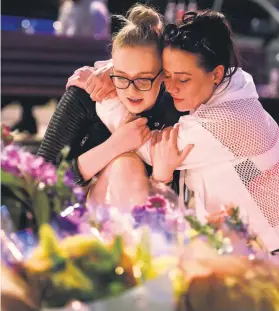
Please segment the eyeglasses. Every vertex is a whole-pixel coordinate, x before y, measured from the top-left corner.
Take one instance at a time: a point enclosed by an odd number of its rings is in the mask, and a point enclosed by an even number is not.
[[[209,44],[205,43],[205,39],[201,39],[193,38],[193,36],[190,32],[189,30],[185,29],[174,24],[170,24],[165,27],[165,29],[163,33],[163,38],[164,42],[168,44],[169,43],[178,44],[182,49],[184,48],[191,47],[191,46],[197,49],[204,49],[211,53],[212,55],[216,56],[215,52],[209,47]]]
[[[125,77],[117,75],[110,74],[110,77],[115,87],[119,89],[127,89],[130,85],[132,83],[138,91],[147,91],[151,90],[153,84],[162,71],[162,68],[154,78],[143,78],[129,79]]]

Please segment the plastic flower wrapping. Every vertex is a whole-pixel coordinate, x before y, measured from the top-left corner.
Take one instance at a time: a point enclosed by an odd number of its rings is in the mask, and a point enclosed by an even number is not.
[[[125,192],[121,193],[118,204],[114,204],[108,199],[98,203],[91,200],[80,187],[74,185],[72,175],[67,162],[63,161],[58,169],[40,158],[30,154],[12,143],[11,135],[6,127],[2,127],[1,161],[2,173],[2,185],[5,189],[3,204],[1,208],[1,257],[2,273],[1,292],[2,298],[1,305],[3,310],[90,311],[163,310],[167,311],[182,310],[199,311],[208,310],[208,306],[215,311],[231,310],[236,311],[279,311],[279,267],[269,261],[268,253],[258,237],[240,217],[238,207],[227,207],[214,214],[209,216],[207,223],[202,223],[196,218],[192,209],[178,209],[178,197],[172,190],[164,185],[147,181],[147,187],[140,196]],[[112,198],[113,186],[109,185],[106,197]]]
[[[58,308],[62,310],[75,310],[78,304],[82,309],[96,301],[102,301],[121,294],[161,275],[166,269],[169,258],[157,258],[151,254],[150,245],[150,234],[146,228],[141,231],[133,232],[136,226],[130,213],[124,217],[119,217],[121,213],[117,208],[98,205],[93,206],[85,204],[85,194],[82,189],[74,185],[72,175],[68,165],[64,160],[58,169],[41,158],[31,154],[9,141],[2,139],[2,146],[1,164],[2,172],[2,184],[5,188],[5,194],[1,211],[1,265],[3,270],[4,280],[1,286],[2,299],[1,304],[4,310],[40,310]]]
[[[173,274],[173,279],[176,295],[176,310],[187,311],[207,311],[210,305],[210,310],[219,311],[255,311],[276,311],[279,307],[279,271],[278,266],[269,261],[261,259],[251,259],[245,256],[228,255],[230,256],[219,255],[212,247],[200,240],[196,240],[185,247],[183,256],[180,258],[177,269]]]

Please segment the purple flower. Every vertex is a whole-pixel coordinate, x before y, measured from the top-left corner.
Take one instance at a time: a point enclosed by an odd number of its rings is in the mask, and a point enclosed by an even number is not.
[[[52,185],[56,184],[57,180],[57,172],[55,166],[50,163],[44,163],[40,169],[40,170],[37,171],[37,174],[40,173],[43,175],[37,175],[37,178],[43,182],[48,185]]]
[[[79,232],[79,224],[75,223],[66,217],[62,217],[61,215],[55,215],[52,220],[52,226],[55,227],[58,232],[63,235],[68,234],[75,234]]]
[[[146,222],[153,230],[160,231],[164,229],[165,215],[157,212],[158,213],[148,213],[147,217],[146,218]]]
[[[84,221],[82,217],[86,211],[86,207],[84,205],[76,204],[74,206],[70,206],[63,211],[60,215],[53,215],[53,224],[61,234],[62,233],[63,235],[68,234],[74,234],[80,232],[81,232],[81,226]]]
[[[133,210],[132,208],[132,213],[131,213],[134,218],[134,220],[138,223],[142,222],[144,220],[146,212],[146,207],[144,206],[134,206]]]
[[[82,187],[76,186],[72,189],[76,200],[78,201],[76,202],[85,202],[86,198],[86,194]]]
[[[20,167],[25,174],[27,174],[37,180],[46,184],[50,186],[56,184],[57,180],[57,172],[55,167],[53,164],[45,162],[43,158],[28,154],[23,155],[23,160]]]
[[[74,177],[73,172],[69,169],[68,169],[65,174],[64,177],[64,184],[70,187],[73,187],[74,185]]]
[[[70,206],[64,210],[61,214],[61,218],[62,217],[66,219],[69,220],[73,223],[78,224],[82,222],[82,217],[86,211],[86,207],[77,203],[73,206]]]
[[[1,165],[2,169],[16,176],[22,177],[22,175],[26,175],[31,177],[35,179],[48,185],[53,185],[57,182],[56,168],[50,163],[45,162],[43,158],[34,155],[28,152],[23,152],[18,146],[11,144],[13,145],[6,146],[3,151],[1,157]]]

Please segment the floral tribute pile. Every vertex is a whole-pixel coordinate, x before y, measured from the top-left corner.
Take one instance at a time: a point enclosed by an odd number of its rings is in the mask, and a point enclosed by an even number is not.
[[[130,212],[125,214],[115,207],[106,204],[88,205],[86,201],[86,194],[82,188],[74,184],[72,173],[66,160],[68,149],[62,150],[63,160],[58,168],[13,143],[12,135],[6,126],[2,126],[1,155],[2,198],[1,215],[1,262],[3,279],[1,291],[1,305],[5,311],[22,310],[31,311],[56,309],[61,311],[88,310],[133,310],[198,311],[207,310],[206,297],[212,297],[211,305],[217,310],[231,310],[230,306],[241,308],[244,301],[246,310],[274,311],[279,309],[279,268],[268,261],[268,254],[258,237],[250,231],[248,225],[241,220],[238,208],[234,207],[223,208],[219,212],[209,216],[207,223],[203,224],[195,217],[193,210],[182,210],[177,208],[177,198],[169,188],[159,188],[153,184],[145,204],[133,206]],[[152,248],[154,244],[157,248],[156,255]],[[209,288],[207,284],[216,284]],[[268,295],[264,289],[269,288]]]

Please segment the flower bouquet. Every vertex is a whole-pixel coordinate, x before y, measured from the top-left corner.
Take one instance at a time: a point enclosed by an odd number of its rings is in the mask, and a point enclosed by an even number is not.
[[[151,290],[146,292],[147,282],[161,283],[164,272],[168,269],[169,258],[154,258],[150,251],[149,233],[144,231],[128,244],[125,239],[127,235],[134,236],[132,223],[122,223],[122,230],[117,231],[115,226],[111,226],[112,222],[117,222],[114,218],[102,228],[86,219],[85,195],[80,188],[74,185],[66,162],[62,162],[58,169],[41,158],[27,152],[12,143],[10,139],[6,141],[2,132],[2,186],[6,187],[7,195],[4,200],[5,205],[1,207],[3,222],[1,233],[2,248],[1,253],[4,276],[1,289],[2,295],[2,305],[6,311],[19,310],[56,310],[77,310],[77,306],[91,310],[98,308],[107,308],[115,310],[117,303],[121,311],[126,304],[143,309],[138,300],[148,303],[148,298],[155,305],[160,305],[161,295],[150,295]],[[19,213],[14,213],[15,207],[19,203]],[[152,294],[158,287],[152,283]],[[22,220],[22,214],[27,216]]]
[[[5,311],[22,310],[91,311],[160,310],[164,311],[181,310],[195,310],[202,311],[208,297],[213,298],[212,306],[216,306],[215,311],[230,310],[226,307],[228,302],[232,304],[236,293],[241,292],[244,285],[248,288],[258,287],[257,283],[262,282],[270,291],[273,284],[275,288],[268,297],[260,285],[257,293],[263,306],[268,306],[264,311],[273,310],[269,306],[276,306],[278,295],[278,272],[274,266],[259,259],[256,245],[261,249],[256,236],[250,234],[248,228],[239,218],[238,209],[230,209],[211,216],[206,224],[201,224],[191,213],[177,209],[177,196],[163,185],[151,185],[145,203],[132,205],[129,213],[123,214],[118,208],[104,204],[85,206],[85,195],[82,190],[74,185],[68,165],[64,161],[58,169],[40,158],[30,154],[11,143],[10,134],[2,129],[2,184],[5,188],[6,193],[1,211],[3,222],[1,231],[3,278],[1,286],[2,298],[1,304]],[[244,275],[241,265],[251,273],[242,278],[238,275]],[[252,297],[249,291],[243,291],[247,297],[247,302]],[[224,266],[236,267],[225,272]],[[253,305],[249,304],[245,311],[250,311]],[[244,243],[245,247],[239,248],[239,243]],[[178,295],[175,306],[174,294]],[[221,307],[215,303],[221,300]],[[218,294],[225,299],[217,299]],[[208,286],[209,282],[213,284],[212,288]],[[266,275],[263,268],[267,266]],[[234,282],[239,277],[240,281]]]
[[[210,305],[210,310],[219,311],[274,311],[279,310],[279,267],[265,260],[257,259],[252,260],[247,257],[241,257],[233,255],[227,256],[220,255],[211,247],[199,239],[188,245],[184,250],[184,256],[181,256],[175,276],[174,281],[176,293],[177,311],[207,311]]]
[[[132,205],[129,211],[124,212],[119,208],[107,203],[101,204],[87,204],[87,210],[82,218],[71,215],[65,217],[79,224],[80,232],[92,232],[92,228],[97,228],[102,239],[107,240],[117,232],[120,232],[126,243],[133,242],[139,238],[147,231],[150,236],[149,242],[152,255],[155,256],[167,255],[172,253],[177,243],[178,232],[186,230],[187,223],[184,218],[184,211],[177,208],[177,195],[168,187],[162,184],[157,184],[147,181],[148,185],[148,191],[144,201],[140,204]]]
[[[119,308],[123,309],[123,303],[133,305],[135,300],[142,299],[147,305],[152,301],[162,307],[160,303],[161,295],[151,296],[145,285],[148,280],[152,280],[150,285],[155,290],[163,279],[168,280],[164,275],[170,262],[168,258],[153,258],[148,247],[148,234],[143,239],[132,247],[126,247],[122,237],[118,235],[108,242],[102,241],[93,235],[77,234],[59,239],[49,225],[45,224],[40,227],[39,236],[39,243],[26,258],[9,263],[9,275],[5,276],[4,283],[13,284],[11,288],[15,288],[19,279],[25,289],[25,296],[21,297],[25,305],[30,305],[38,310],[57,308],[61,310],[75,310],[77,304],[88,310],[96,310],[97,306],[101,310],[111,304],[111,297],[118,296],[114,300],[114,306],[118,304]],[[10,299],[13,293],[6,289],[4,296],[2,290],[2,299],[6,302],[7,294]],[[156,292],[162,293],[166,286],[170,289],[171,285],[170,281],[164,287]],[[134,310],[143,310],[139,304],[138,309],[134,306]],[[172,291],[168,290],[168,294],[172,297]],[[112,310],[110,306],[108,310]]]
[[[224,208],[208,217],[207,223],[201,224],[193,214],[184,216],[192,228],[187,232],[188,243],[181,246],[177,269],[172,276],[176,295],[176,311],[208,311],[208,306],[215,311],[252,311],[256,310],[263,311],[274,311],[279,309],[279,266],[274,264],[269,260],[267,251],[256,234],[250,232],[249,226],[240,219],[238,208],[234,207]]]
[[[77,204],[84,207],[85,201],[85,194],[82,189],[73,183],[72,174],[66,161],[62,161],[58,169],[52,164],[47,162],[41,157],[31,154],[13,143],[11,134],[6,126],[1,126],[2,135],[1,140],[1,176],[2,198],[2,205],[7,206],[13,222],[14,229],[19,230],[26,228],[30,228],[36,232],[41,224],[48,223],[53,217],[54,213],[58,215],[68,206],[73,204]],[[69,148],[65,148],[62,152],[63,157],[66,158]]]
[[[191,227],[191,229],[188,235],[192,239],[203,237],[212,247],[216,249],[219,254],[226,254],[245,255],[252,259],[257,255],[258,258],[264,258],[267,256],[268,252],[264,245],[256,234],[252,233],[248,225],[242,221],[239,214],[239,210],[237,207],[230,206],[222,209],[220,211],[210,215],[209,216],[205,224],[201,224],[194,215],[186,215],[185,217]]]

